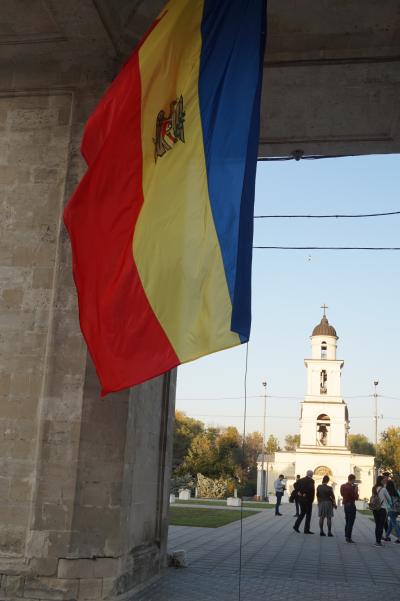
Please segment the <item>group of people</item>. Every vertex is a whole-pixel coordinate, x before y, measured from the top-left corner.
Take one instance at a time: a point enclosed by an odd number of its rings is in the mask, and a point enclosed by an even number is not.
[[[390,536],[393,530],[396,536],[395,543],[400,544],[400,527],[397,521],[397,516],[400,512],[400,495],[393,481],[390,477],[389,472],[386,472],[377,477],[376,483],[372,490],[372,494],[370,506],[373,511],[375,526],[376,546],[382,546],[382,541],[391,542]]]
[[[329,484],[329,475],[324,475],[322,482],[315,491],[315,484],[312,470],[308,470],[305,477],[297,476],[289,500],[295,503],[296,511],[295,515],[296,519],[293,528],[297,533],[305,517],[304,534],[315,534],[310,530],[313,502],[317,495],[320,536],[326,536],[324,528],[325,520],[327,525],[327,536],[332,538],[332,519],[337,505],[333,489]],[[400,544],[400,527],[396,520],[400,512],[400,495],[390,477],[389,473],[385,472],[378,477],[372,490],[372,494],[369,505],[375,519],[375,546],[382,547],[382,540],[390,542],[392,530],[396,536],[395,542]],[[345,516],[345,539],[347,543],[354,543],[352,536],[353,527],[356,517],[356,501],[359,497],[358,488],[354,474],[350,474],[346,483],[341,485],[340,490]],[[280,509],[281,501],[285,491],[284,475],[282,473],[274,483],[276,496],[275,515],[281,516]]]

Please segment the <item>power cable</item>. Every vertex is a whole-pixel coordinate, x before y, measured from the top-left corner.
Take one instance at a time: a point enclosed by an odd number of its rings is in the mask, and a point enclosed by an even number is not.
[[[253,246],[253,249],[285,250],[337,250],[341,251],[348,250],[383,251],[400,251],[400,247],[335,247],[305,246]]]
[[[295,149],[291,154],[286,156],[268,157],[260,157],[256,160],[259,162],[269,162],[284,161],[293,160],[297,161],[304,160],[316,160],[323,159],[344,158],[358,156],[360,155],[345,154],[335,155],[306,155],[303,150],[299,149]]]
[[[192,417],[201,418],[209,417],[210,418],[223,418],[242,419],[244,415],[222,414],[192,414]],[[270,419],[300,419],[299,416],[277,415],[266,415]],[[354,419],[368,419],[372,416],[368,415],[352,415],[350,421]],[[261,419],[264,415],[247,415],[247,418],[252,418]],[[400,417],[393,417],[387,416],[383,419],[391,419],[395,420],[400,421]],[[341,420],[335,420],[339,423],[341,423]]]
[[[177,398],[175,402],[198,401],[207,401],[230,400],[241,400],[245,397],[241,396],[223,397],[187,397]],[[268,395],[268,398],[275,399],[285,399],[301,401],[304,396],[304,392],[303,394],[296,396],[272,395]],[[371,398],[375,395],[370,394],[368,395],[344,395],[344,399],[356,399]],[[253,395],[251,396],[247,395],[246,399],[254,399],[263,398],[263,395]],[[394,397],[387,397],[383,395],[376,395],[382,398],[386,398],[394,400],[400,400],[400,398]],[[329,395],[326,397],[329,398]]]
[[[283,219],[288,218],[295,219],[293,218],[322,219],[333,218],[337,219],[346,218],[361,218],[378,217],[385,216],[400,215],[400,211],[392,211],[390,212],[373,213],[363,214],[323,214],[319,215],[303,214],[281,214],[259,215],[255,215],[253,219]]]

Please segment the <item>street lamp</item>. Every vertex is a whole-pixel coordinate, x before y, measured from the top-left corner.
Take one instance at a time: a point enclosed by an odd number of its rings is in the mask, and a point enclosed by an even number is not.
[[[266,486],[266,476],[264,470],[265,461],[266,433],[266,412],[267,390],[267,382],[263,380],[262,384],[264,388],[264,402],[263,425],[263,436],[262,459],[262,479],[261,477],[262,485],[262,501],[266,500],[267,493]],[[267,476],[268,478],[268,473]]]
[[[379,379],[375,379],[373,383],[374,385],[374,395],[375,405],[375,472],[376,478],[378,474],[377,457],[378,433],[378,400],[377,387],[379,383]]]

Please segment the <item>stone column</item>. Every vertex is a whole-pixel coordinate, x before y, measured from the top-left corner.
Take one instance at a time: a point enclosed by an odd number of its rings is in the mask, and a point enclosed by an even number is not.
[[[135,388],[100,399],[98,382],[79,329],[76,296],[72,279],[69,241],[61,219],[64,202],[71,194],[83,171],[78,149],[83,124],[107,83],[103,81],[88,85],[86,72],[83,85],[27,89],[23,86],[0,92],[0,196],[2,216],[0,238],[0,442],[0,593],[4,598],[47,599],[55,600],[116,598],[158,575],[164,564],[166,540],[168,492],[176,373],[168,374]]]

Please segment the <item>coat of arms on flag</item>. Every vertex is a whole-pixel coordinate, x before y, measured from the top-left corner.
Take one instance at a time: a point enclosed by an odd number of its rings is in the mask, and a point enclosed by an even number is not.
[[[169,114],[168,117],[163,109],[158,113],[156,123],[156,136],[153,140],[155,145],[155,161],[157,161],[157,157],[161,157],[167,152],[173,148],[173,145],[180,141],[185,142],[184,133],[184,126],[185,114],[183,104],[183,99],[182,94],[178,100],[171,102]]]

